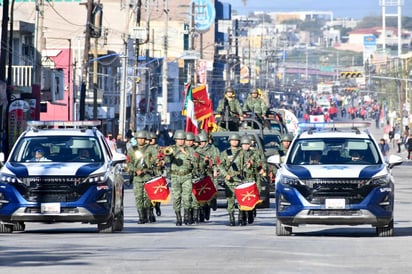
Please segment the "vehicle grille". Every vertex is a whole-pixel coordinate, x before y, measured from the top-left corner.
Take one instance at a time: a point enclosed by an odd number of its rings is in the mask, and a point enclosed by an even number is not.
[[[91,185],[87,183],[81,183],[86,179],[83,177],[54,177],[38,176],[36,177],[28,177],[20,179],[24,183],[18,185],[18,190],[21,194],[27,201],[40,203],[45,202],[70,202],[78,200],[82,195]]]
[[[298,191],[310,202],[313,204],[325,204],[325,199],[334,198],[344,198],[348,204],[358,203],[362,201],[376,186],[370,185],[366,185],[367,180],[361,179],[325,179],[320,179],[301,180],[306,185],[297,187]]]

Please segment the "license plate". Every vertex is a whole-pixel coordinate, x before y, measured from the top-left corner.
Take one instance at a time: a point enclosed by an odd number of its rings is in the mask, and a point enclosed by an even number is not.
[[[41,213],[60,213],[60,203],[42,203],[41,206]]]
[[[345,199],[325,199],[325,205],[326,209],[344,209],[345,207]]]

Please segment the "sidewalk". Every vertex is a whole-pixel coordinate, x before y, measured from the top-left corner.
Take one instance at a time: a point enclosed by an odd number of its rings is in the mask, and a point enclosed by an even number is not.
[[[408,153],[403,144],[401,146],[401,151],[400,153],[396,152],[398,151],[398,148],[396,147],[394,148],[392,144],[393,143],[389,144],[390,148],[390,152],[391,156],[393,154],[400,156],[405,161],[404,164],[407,162],[410,162],[411,166],[412,165],[412,161],[409,161],[408,161],[407,156]],[[371,127],[370,125],[369,130],[376,140],[376,141],[380,142],[379,141],[383,136],[383,128],[381,128],[377,129],[375,126],[375,121],[373,120],[368,120],[368,122],[371,122]]]

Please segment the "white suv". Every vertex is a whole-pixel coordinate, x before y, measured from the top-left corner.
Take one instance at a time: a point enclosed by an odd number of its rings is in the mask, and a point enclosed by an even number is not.
[[[386,163],[377,143],[369,132],[360,130],[369,126],[367,122],[341,122],[339,123],[309,123],[299,125],[305,130],[296,136],[292,142],[284,163],[280,163],[279,156],[271,156],[268,162],[280,165],[276,178],[276,233],[280,236],[286,236],[292,234],[292,226],[305,224],[344,225],[354,225],[369,224],[376,227],[377,236],[393,236],[394,181],[390,170],[395,166],[402,164],[402,159],[395,155],[390,156]]]

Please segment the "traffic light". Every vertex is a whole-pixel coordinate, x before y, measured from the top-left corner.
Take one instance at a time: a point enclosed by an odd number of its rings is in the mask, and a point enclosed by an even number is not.
[[[360,89],[357,87],[348,87],[343,89],[345,90],[343,91],[350,93],[355,92],[359,92]]]
[[[354,72],[350,71],[348,72],[341,72],[340,75],[341,78],[358,78],[363,77],[363,73],[359,72]]]

